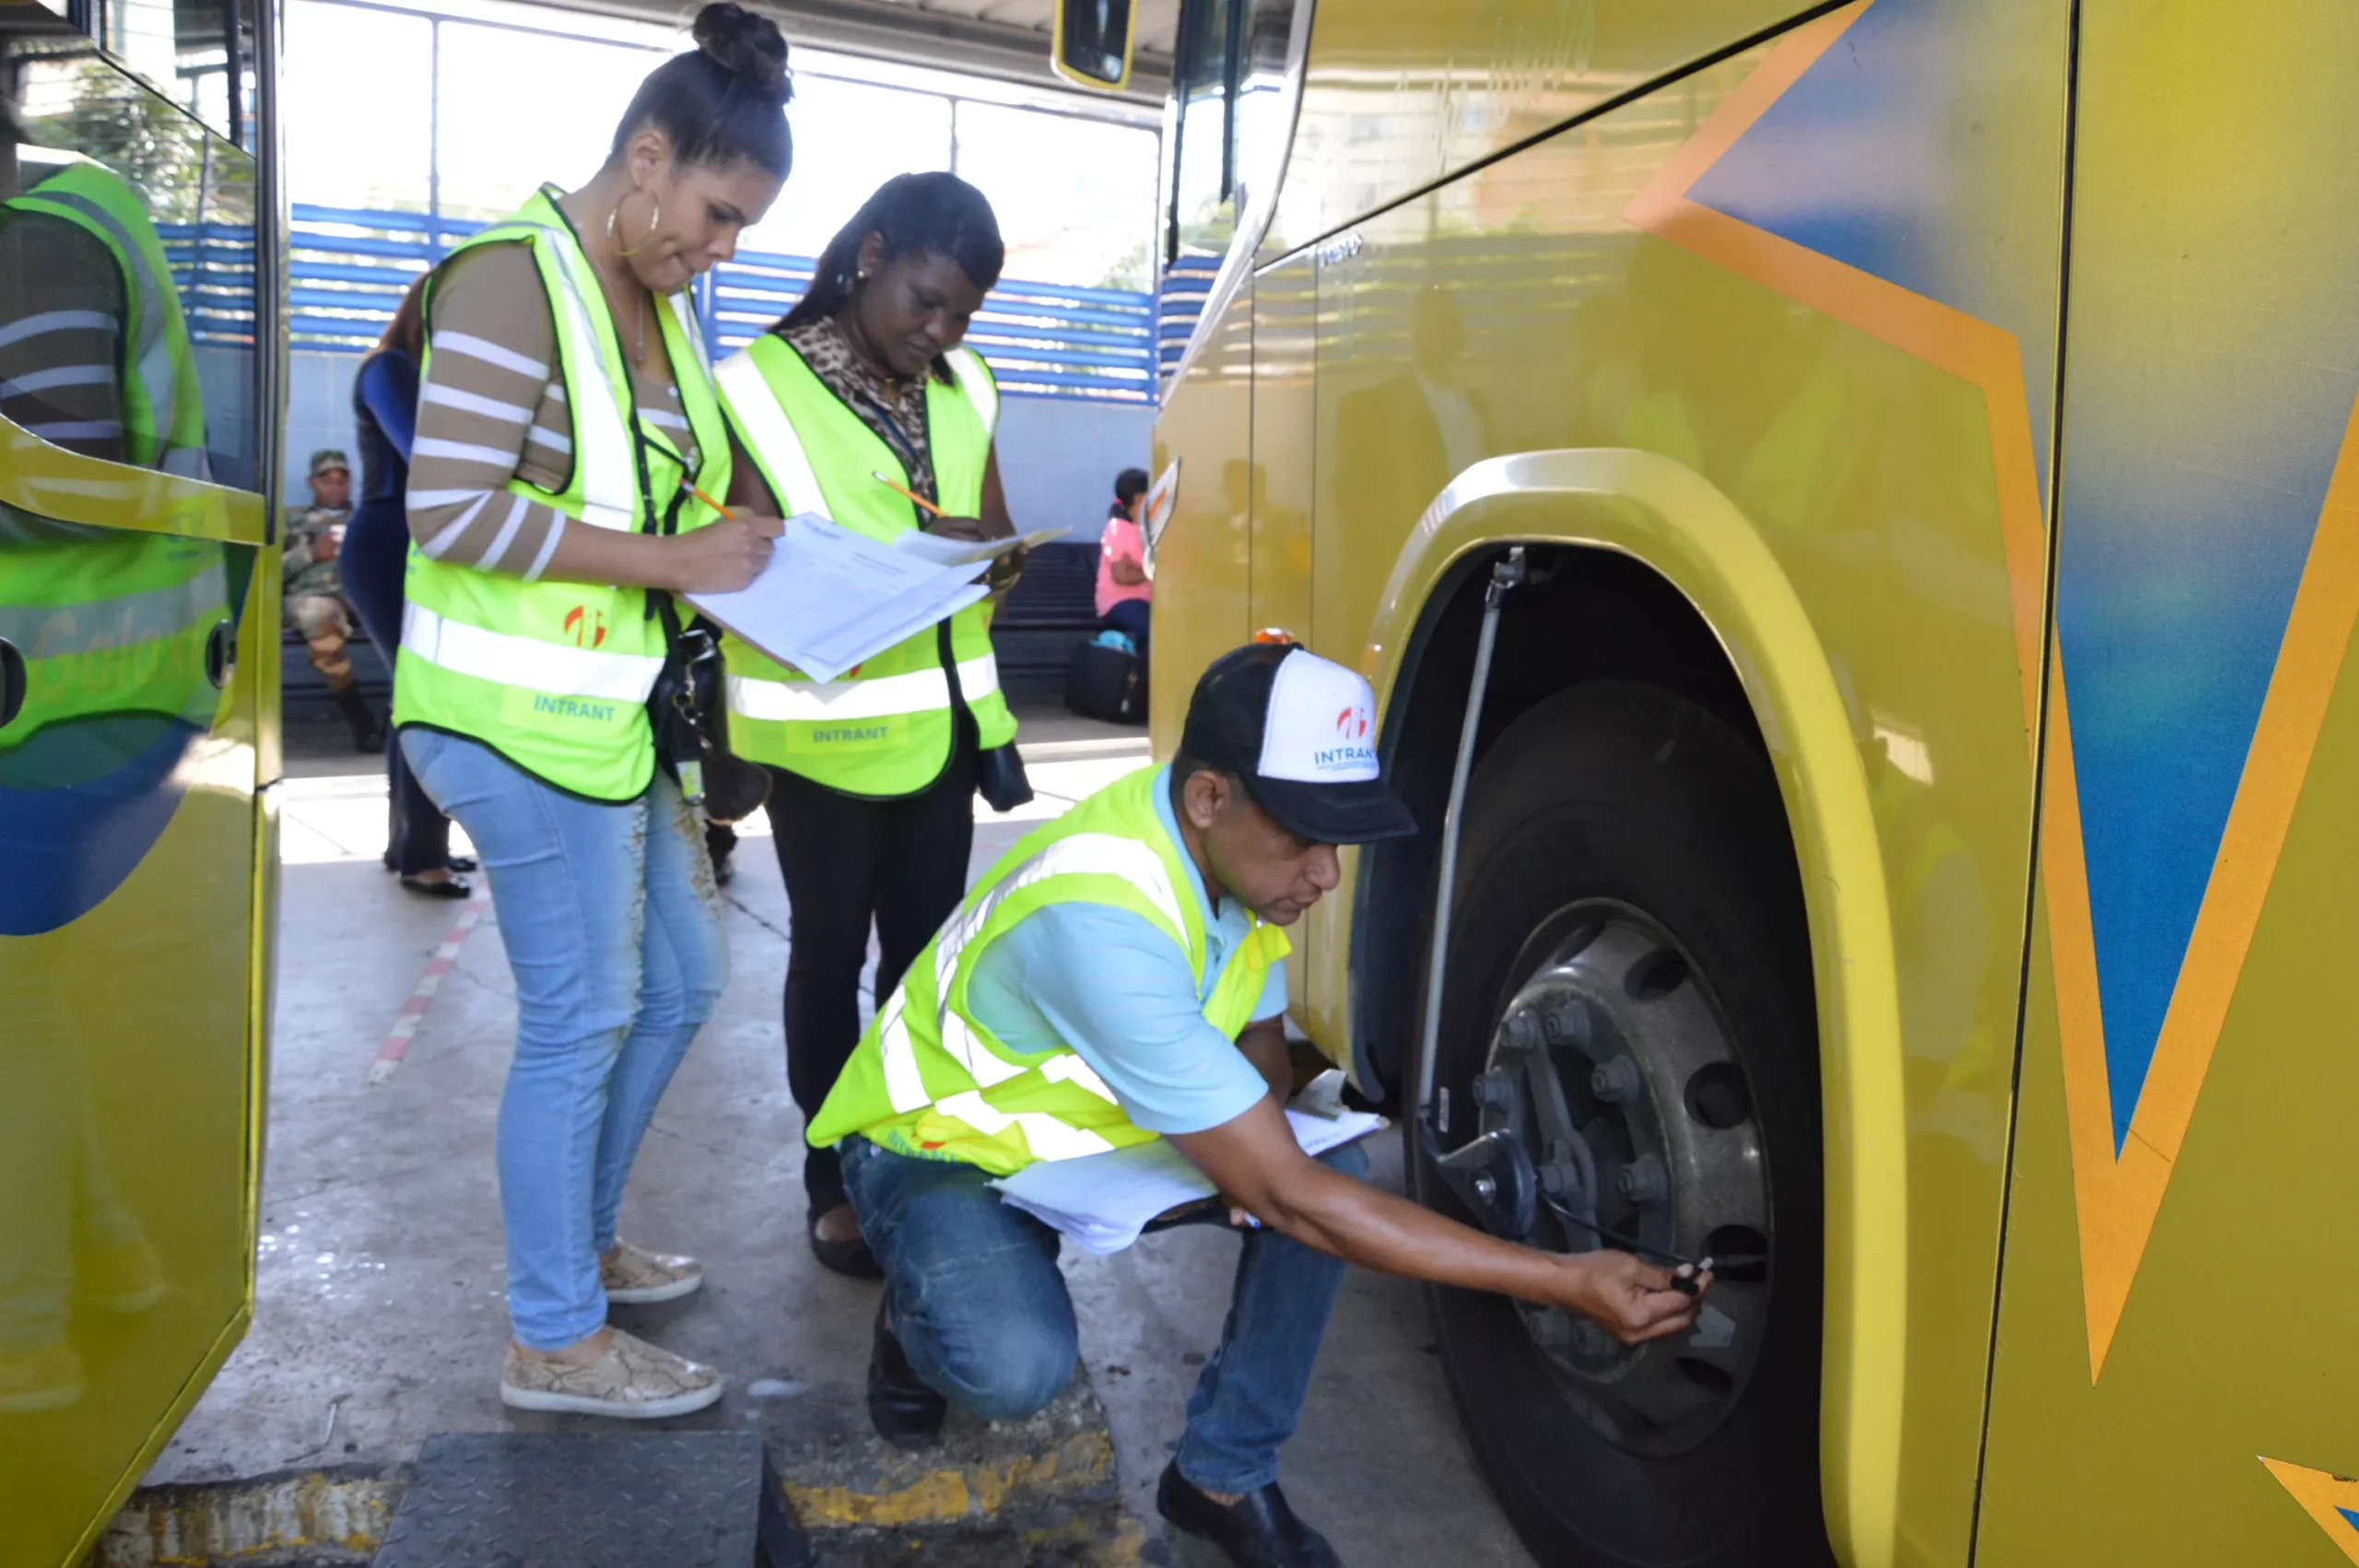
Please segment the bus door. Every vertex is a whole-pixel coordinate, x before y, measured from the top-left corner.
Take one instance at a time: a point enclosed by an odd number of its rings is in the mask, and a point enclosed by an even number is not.
[[[60,1568],[83,1555],[242,1331],[250,1311],[263,981],[257,940],[266,904],[258,781],[275,772],[278,578],[259,487],[266,448],[256,303],[257,165],[237,138],[251,140],[250,37],[223,35],[239,7],[105,7],[118,33],[104,46],[36,5],[0,10],[0,1568]]]
[[[2319,1568],[2358,1559],[2359,1405],[2350,1305],[2359,1266],[2346,1235],[2359,1190],[2350,1132],[2359,1085],[2348,991],[2359,879],[2359,688],[2346,664],[2359,588],[2359,208],[2348,196],[2359,140],[2348,62],[2359,53],[2359,12],[2340,0],[2290,0],[2261,16],[2185,0],[2082,0],[2079,38],[2054,608],[2036,896],[1978,1560],[1987,1563],[2244,1563]]]

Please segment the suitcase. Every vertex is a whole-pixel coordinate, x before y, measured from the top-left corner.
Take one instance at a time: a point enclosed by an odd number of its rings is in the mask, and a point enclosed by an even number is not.
[[[1078,715],[1125,725],[1147,722],[1147,686],[1144,664],[1134,653],[1101,644],[1090,643],[1078,648],[1069,669],[1064,697],[1065,708]]]

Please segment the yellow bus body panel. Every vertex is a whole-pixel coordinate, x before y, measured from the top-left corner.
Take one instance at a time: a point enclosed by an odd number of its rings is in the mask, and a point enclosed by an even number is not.
[[[1181,463],[1176,515],[1158,548],[1155,732],[1167,751],[1202,664],[1308,598],[1309,646],[1370,674],[1390,708],[1405,643],[1454,559],[1517,539],[1589,544],[1642,559],[1679,589],[1714,628],[1751,696],[1788,799],[1809,895],[1825,1045],[1829,1261],[1823,1475],[1829,1533],[1848,1563],[1964,1564],[1971,1548],[2001,1232],[2031,836],[2063,190],[2070,16],[2063,0],[1892,7],[1864,34],[1862,5],[1813,18],[1640,93],[1645,81],[1742,41],[1795,7],[1595,6],[1592,52],[1568,47],[1546,92],[1507,69],[1562,9],[1329,3],[1318,8],[1296,136],[1261,273],[1238,288],[1168,395],[1154,462]],[[1781,212],[1809,201],[1816,160],[1800,153],[1825,74],[1854,57],[1884,75],[1889,113],[1938,88],[1937,135],[1835,163],[1834,179],[1921,173],[1914,271],[1824,247]],[[1335,897],[1307,919],[1297,1013],[1331,1057],[1349,1059],[1351,900]],[[1315,272],[1309,437],[1303,439],[1298,339],[1259,291],[1299,293]],[[1505,53],[1473,51],[1460,23],[1477,10]],[[1480,500],[1419,527],[1455,480]],[[1309,448],[1308,562],[1296,511]]]
[[[72,919],[38,932],[0,939],[0,1237],[12,1322],[66,1314],[65,1343],[81,1368],[81,1388],[61,1401],[0,1415],[0,1568],[52,1568],[80,1562],[245,1331],[252,1311],[272,906],[276,884],[275,806],[259,786],[276,774],[281,569],[260,496],[77,456],[0,419],[0,500],[44,521],[183,544],[217,560],[237,623],[234,662],[216,699],[199,673],[181,672],[187,698],[210,709],[210,730],[192,737],[167,776],[135,793],[173,792],[178,802],[124,875]],[[142,1241],[161,1270],[152,1278],[124,1258]],[[70,794],[35,771],[30,794]],[[0,783],[27,789],[28,780],[0,767]]]
[[[2351,310],[2359,228],[2346,177],[2359,160],[2359,108],[2348,88],[2359,13],[2333,0],[2294,0],[2257,15],[2181,1],[2084,0],[2082,12],[2060,542],[2041,856],[1981,1532],[1982,1562],[2244,1564],[2321,1568],[2358,1557],[2359,1403],[2351,1298],[2359,1275],[2347,1237],[2359,1190],[2350,1128],[2359,1082],[2346,991],[2359,871],[2359,693],[2341,684],[2359,598],[2359,338]]]

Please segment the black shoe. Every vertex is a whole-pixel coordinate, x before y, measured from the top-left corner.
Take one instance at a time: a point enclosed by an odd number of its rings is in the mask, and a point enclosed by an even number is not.
[[[948,1409],[948,1400],[916,1375],[886,1322],[886,1305],[881,1300],[876,1316],[871,1362],[867,1375],[867,1401],[872,1422],[880,1437],[898,1448],[911,1450],[929,1445],[938,1438]]]
[[[883,1270],[864,1238],[832,1240],[822,1236],[817,1229],[822,1213],[813,1212],[806,1219],[806,1233],[812,1254],[825,1268],[851,1278],[874,1280],[883,1278]]]
[[[712,870],[716,885],[725,887],[733,882],[736,873],[732,854],[725,853],[712,859]]]
[[[411,875],[403,875],[399,883],[405,889],[429,897],[448,899],[464,899],[472,894],[471,884],[463,877],[452,875],[438,882]]]
[[[478,860],[475,857],[454,855],[446,857],[445,865],[447,870],[454,873],[464,873],[476,872],[479,868]]]
[[[1222,1505],[1180,1475],[1175,1460],[1162,1473],[1156,1504],[1161,1516],[1178,1530],[1218,1546],[1238,1568],[1342,1568],[1340,1558],[1323,1537],[1295,1515],[1275,1481],[1242,1496],[1235,1504]]]
[[[387,742],[382,720],[370,705],[356,685],[332,693],[332,700],[351,729],[356,752],[364,754],[382,751]]]

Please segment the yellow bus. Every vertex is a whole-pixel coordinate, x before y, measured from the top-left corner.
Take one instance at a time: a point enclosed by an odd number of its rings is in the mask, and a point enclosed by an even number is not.
[[[282,257],[270,95],[275,7],[247,0],[182,7],[138,0],[0,0],[0,1568],[50,1568],[78,1562],[243,1331],[250,1314],[275,882],[280,568],[264,497],[276,488]]]
[[[1685,1340],[1624,1352],[1559,1316],[1450,1292],[1432,1300],[1442,1358],[1480,1464],[1545,1564],[2328,1564],[2358,1555],[2359,1359],[2352,1329],[2359,1058],[2340,979],[2359,926],[2359,708],[2333,707],[2359,594],[2359,265],[2358,6],[2323,0],[2241,8],[2185,0],[1183,0],[1173,41],[1163,265],[1215,273],[1156,427],[1152,714],[1168,752],[1196,673],[1218,651],[1272,631],[1366,671],[1380,693],[1382,752],[1427,831],[1357,856],[1297,942],[1297,1013],[1313,1042],[1434,1141],[1411,1165],[1422,1199],[1561,1249],[1600,1246],[1596,1226],[1660,1255],[1719,1258],[1710,1309]],[[1057,61],[1075,79],[1118,80],[1133,45],[1121,0],[1063,0]]]

